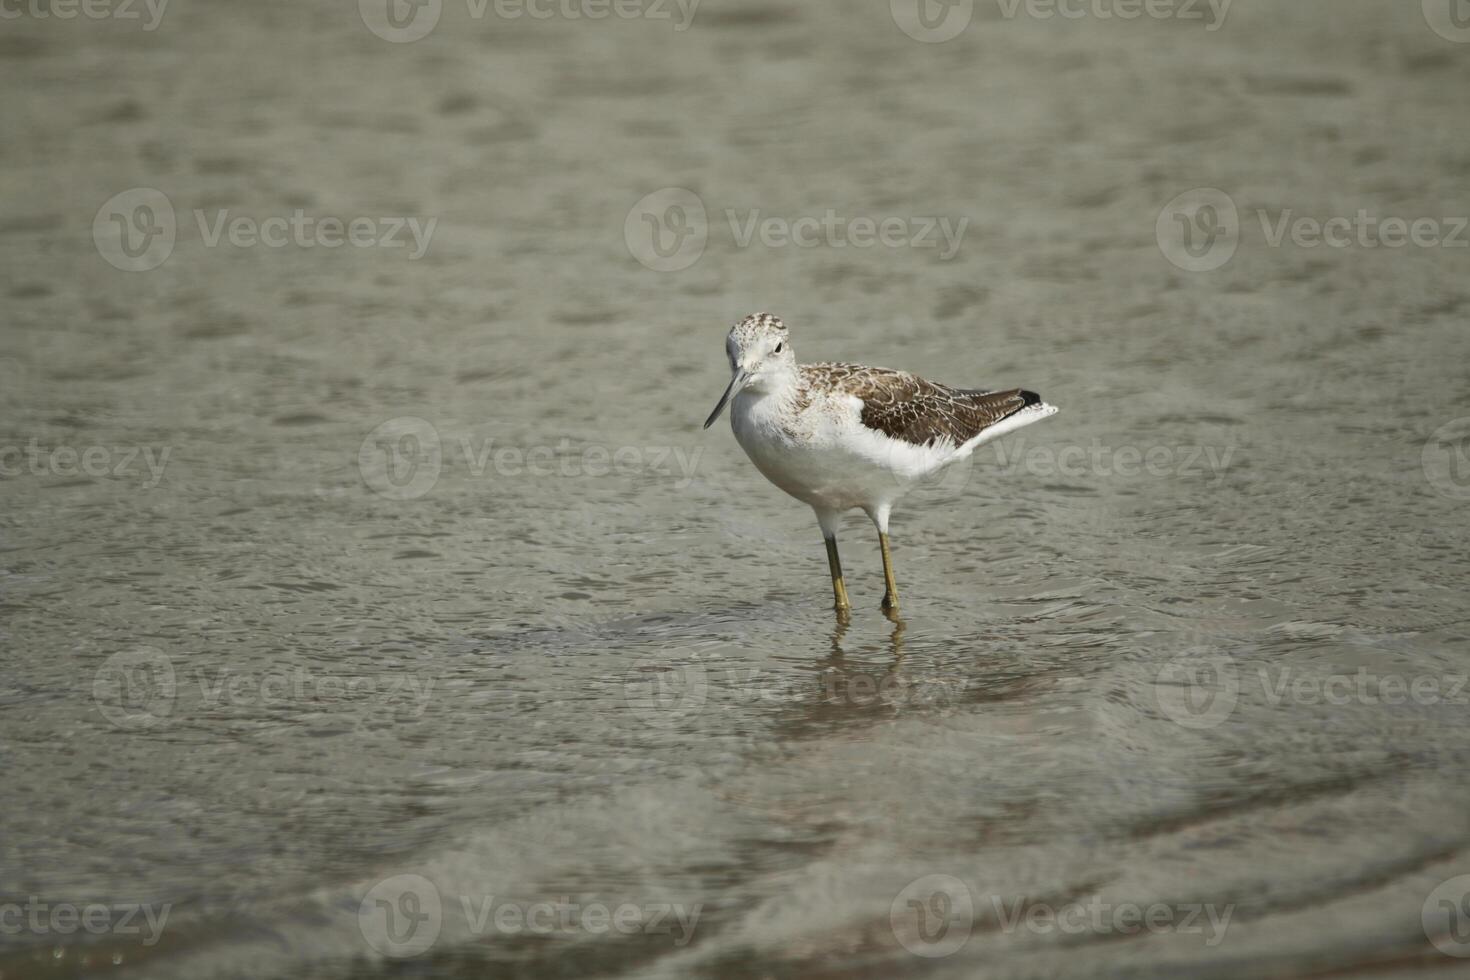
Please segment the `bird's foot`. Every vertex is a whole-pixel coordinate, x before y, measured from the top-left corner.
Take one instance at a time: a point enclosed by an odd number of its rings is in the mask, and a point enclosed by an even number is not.
[[[881,605],[882,611],[896,613],[899,611],[899,603],[897,595],[893,593],[885,593]]]

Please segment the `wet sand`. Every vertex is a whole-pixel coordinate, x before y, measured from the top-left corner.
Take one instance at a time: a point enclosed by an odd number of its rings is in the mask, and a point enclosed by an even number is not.
[[[101,931],[30,925],[0,934],[4,976],[875,976],[1414,977],[1460,969],[1439,897],[1470,865],[1466,603],[1465,366],[1470,153],[1463,120],[1470,47],[1437,34],[1417,5],[1316,0],[1232,5],[1223,20],[1044,18],[985,1],[951,41],[915,41],[885,5],[702,3],[691,17],[510,18],[449,1],[422,40],[385,41],[350,4],[174,2],[157,19],[23,17],[0,25],[5,207],[0,223],[0,636],[8,666],[0,686],[0,903],[106,907]],[[699,429],[727,380],[721,341],[730,322],[761,308],[784,316],[800,359],[881,363],[965,386],[1027,385],[1064,409],[915,495],[893,518],[904,626],[883,619],[877,544],[856,516],[842,537],[856,619],[834,626],[816,522],[756,474],[725,428]],[[496,923],[503,905],[570,916],[545,932]],[[154,933],[119,924],[128,905],[168,914]],[[631,909],[631,929],[598,928],[589,906]],[[1113,914],[1158,908],[1162,927],[1129,931]]]

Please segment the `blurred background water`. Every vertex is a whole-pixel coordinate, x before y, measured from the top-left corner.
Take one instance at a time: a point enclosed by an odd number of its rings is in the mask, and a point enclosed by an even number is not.
[[[1167,3],[1131,20],[1127,2],[1037,3],[471,3],[175,2],[83,8],[34,0],[0,24],[4,105],[0,361],[0,969],[4,977],[987,976],[1388,977],[1463,972],[1470,949],[1470,653],[1466,601],[1470,337],[1467,333],[1470,24],[1450,2]],[[813,515],[763,482],[723,426],[698,428],[727,380],[722,334],[740,315],[768,308],[787,319],[799,358],[889,364],[964,386],[1028,385],[1064,409],[911,496],[893,522],[905,621],[884,619],[876,540],[856,516],[842,539],[856,617],[836,625]]]

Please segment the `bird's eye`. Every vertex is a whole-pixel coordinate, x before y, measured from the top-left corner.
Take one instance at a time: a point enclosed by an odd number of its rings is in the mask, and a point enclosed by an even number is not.
[[[778,354],[782,352],[784,346],[784,342],[779,342],[774,349],[774,353]]]

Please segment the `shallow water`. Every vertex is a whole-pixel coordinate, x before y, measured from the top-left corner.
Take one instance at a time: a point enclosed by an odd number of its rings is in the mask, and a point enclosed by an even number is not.
[[[1470,48],[1436,35],[1415,3],[1243,3],[1222,22],[1012,18],[982,2],[964,33],[940,45],[911,40],[882,5],[777,7],[706,0],[683,31],[663,19],[474,18],[453,2],[424,40],[389,44],[344,4],[180,4],[151,32],[130,21],[22,17],[0,37],[7,206],[0,227],[0,462],[0,705],[0,971],[5,976],[487,976],[1404,976],[1463,969],[1470,914],[1456,876],[1470,874],[1466,470],[1467,254],[1458,248],[1274,247],[1258,215],[1433,218],[1470,214],[1463,102]],[[722,331],[756,308],[783,314],[801,359],[881,363],[968,385],[1027,384],[1064,409],[917,492],[893,518],[903,623],[883,618],[876,540],[856,515],[841,538],[855,618],[834,624],[816,522],[757,475],[724,426],[699,430],[725,383]],[[301,209],[313,216],[438,219],[427,249],[208,244],[221,212],[259,222]],[[753,209],[763,218],[968,219],[959,249],[740,241]],[[1155,220],[1178,193],[1220,187],[1241,212],[1238,251],[1223,268],[1191,273],[1162,255]],[[176,212],[176,243],[159,268],[121,272],[93,244],[93,217],[115,193],[156,187]],[[639,200],[670,186],[697,193],[710,218],[705,251],[689,268],[661,273],[638,262]],[[103,909],[93,931],[28,912],[34,904]]]

